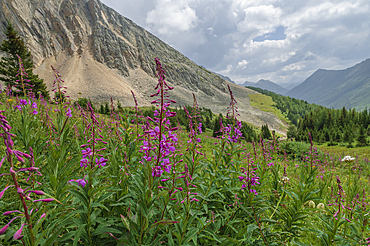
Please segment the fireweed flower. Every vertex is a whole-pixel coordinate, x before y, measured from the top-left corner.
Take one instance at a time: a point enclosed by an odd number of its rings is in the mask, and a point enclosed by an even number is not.
[[[165,73],[158,58],[155,58],[158,81],[158,85],[154,88],[157,90],[151,97],[159,96],[159,98],[151,102],[161,108],[158,110],[154,111],[154,119],[147,117],[147,121],[148,125],[145,131],[145,139],[142,146],[140,148],[140,152],[144,153],[142,161],[149,162],[151,161],[156,162],[152,168],[152,177],[160,177],[164,171],[169,173],[172,167],[171,162],[169,158],[172,157],[176,149],[177,140],[177,134],[174,133],[175,128],[171,128],[171,124],[169,120],[170,117],[174,117],[177,113],[171,112],[168,108],[175,101],[167,98],[167,92],[174,88],[169,86],[165,80]]]
[[[71,108],[69,107],[66,114],[68,117],[72,117]]]
[[[241,168],[242,172],[244,175],[238,177],[239,181],[242,182],[241,190],[247,189],[248,193],[253,193],[256,195],[258,195],[257,190],[251,187],[256,186],[260,184],[259,181],[260,178],[256,172],[257,169],[254,164],[254,160],[253,162],[250,157],[250,153],[248,153],[247,156],[247,161],[248,167],[246,168],[243,167]]]
[[[51,65],[52,71],[53,69],[55,79],[53,83],[53,88],[52,90],[54,93],[57,92],[57,96],[53,98],[59,105],[60,103],[60,107],[62,107],[63,101],[63,97],[67,98],[70,96],[65,96],[67,87],[62,86],[62,85],[64,82],[65,81],[61,79],[61,76],[57,70]]]
[[[228,110],[228,118],[233,120],[233,124],[231,126],[229,123],[228,127],[225,127],[224,130],[227,136],[227,139],[232,142],[237,143],[242,136],[242,134],[241,130],[242,126],[241,122],[237,120],[237,116],[240,116],[237,111],[237,109],[238,109],[236,105],[237,101],[235,99],[231,90],[230,86],[228,84],[228,88],[231,98],[230,105],[227,110]]]
[[[26,189],[22,189],[18,182],[17,177],[17,172],[27,171],[33,172],[38,170],[33,165],[33,160],[30,160],[31,167],[27,168],[21,168],[16,172],[14,169],[13,156],[15,156],[23,165],[25,162],[23,158],[33,159],[33,153],[31,148],[30,150],[30,155],[14,149],[14,144],[11,138],[16,135],[9,133],[11,128],[6,118],[3,114],[1,113],[5,111],[0,111],[0,127],[4,130],[0,134],[4,141],[6,148],[5,152],[6,154],[7,160],[10,166],[9,174],[7,175],[12,176],[12,181],[15,185],[8,186],[2,191],[0,193],[0,199],[2,198],[6,190],[11,187],[14,187],[18,194],[23,208],[22,217],[25,217],[27,223],[22,224],[20,229],[13,236],[14,240],[18,240],[22,238],[22,233],[24,225],[28,224],[28,232],[31,233],[27,236],[30,238],[32,244],[34,244],[34,237],[32,233],[32,223],[30,215],[31,215],[33,208],[29,212],[29,207],[26,203],[26,200],[31,200],[29,193],[33,193],[36,195],[44,195],[45,193],[40,190],[35,190],[35,186],[33,182]],[[2,234],[6,231],[10,224],[16,217],[15,217],[4,227],[0,230],[0,234]],[[40,199],[43,201],[53,201],[54,199],[49,198],[47,199]],[[33,187],[33,190],[26,191],[29,187]],[[15,211],[9,211],[4,214],[10,214]],[[3,161],[2,159],[0,167]],[[28,180],[24,181],[27,182]]]
[[[342,215],[341,214],[342,210],[346,209],[346,207],[344,205],[344,201],[345,193],[342,186],[341,187],[341,182],[338,176],[337,177],[337,182],[338,190],[337,197],[336,197],[334,202],[330,204],[327,205],[330,206],[337,206],[337,209],[333,216],[336,220],[338,220],[338,216]],[[349,219],[345,218],[343,218],[347,220]]]
[[[77,182],[77,184],[83,186],[81,187],[85,187],[85,186],[87,183],[88,182],[84,179],[72,179],[68,181],[68,183],[75,182]]]
[[[80,162],[80,166],[84,168],[88,167],[89,165],[92,170],[96,164],[100,168],[106,165],[108,160],[102,157],[104,156],[98,153],[104,150],[107,148],[97,148],[99,144],[108,144],[103,140],[103,136],[99,133],[102,132],[99,121],[98,122],[97,116],[94,111],[89,102],[88,103],[88,107],[90,115],[90,122],[87,117],[83,112],[83,110],[80,106],[81,114],[82,112],[87,124],[86,125],[84,133],[86,137],[85,138],[87,143],[79,146],[84,149],[81,150],[82,158]],[[100,156],[100,159],[96,158],[94,163],[94,156]]]
[[[98,166],[101,167],[105,166],[107,163],[108,159],[106,159],[103,157],[99,158],[101,159],[96,158],[95,161]]]
[[[19,55],[18,54],[16,55],[18,59],[19,68],[17,72],[16,77],[18,77],[20,78],[15,81],[21,84],[20,85],[22,88],[23,92],[23,96],[26,97],[26,90],[33,90],[30,88],[34,87],[34,85],[26,84],[31,81],[28,79],[28,75],[25,70],[22,59],[21,59]]]
[[[27,105],[27,100],[23,99],[20,99],[20,104],[24,106]]]

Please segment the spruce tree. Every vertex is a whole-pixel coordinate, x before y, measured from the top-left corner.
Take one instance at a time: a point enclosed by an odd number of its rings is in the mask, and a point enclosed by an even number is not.
[[[214,122],[213,137],[216,137],[221,135],[222,133],[220,132],[221,128],[219,119],[223,120],[223,117],[221,113],[219,116],[220,117],[216,117]]]
[[[367,139],[365,131],[365,129],[362,125],[361,127],[360,125],[359,134],[357,138],[357,146],[366,146],[367,144]]]
[[[262,124],[261,131],[261,137],[264,139],[272,139],[272,136],[267,124],[263,125]]]
[[[7,28],[4,32],[7,38],[1,43],[0,47],[0,51],[5,52],[5,56],[1,58],[0,63],[0,81],[5,82],[6,86],[16,86],[17,90],[21,91],[14,94],[23,95],[23,89],[21,83],[21,76],[18,70],[20,69],[19,60],[17,54],[22,60],[23,68],[28,75],[28,79],[23,76],[23,79],[27,79],[30,80],[24,83],[28,84],[34,87],[25,86],[26,89],[31,89],[36,96],[38,92],[41,92],[44,97],[48,97],[49,95],[45,84],[42,79],[39,78],[38,75],[33,74],[33,63],[31,59],[31,53],[27,49],[22,38],[18,34],[10,22],[7,23]]]

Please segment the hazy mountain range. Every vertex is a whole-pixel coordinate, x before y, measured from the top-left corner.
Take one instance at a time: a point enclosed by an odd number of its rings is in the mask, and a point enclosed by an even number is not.
[[[149,105],[152,100],[151,95],[157,82],[154,59],[159,56],[166,72],[166,79],[175,89],[170,92],[170,97],[178,102],[176,105],[191,105],[193,100],[192,93],[196,95],[200,107],[210,108],[213,112],[226,114],[226,109],[230,102],[230,96],[226,85],[231,87],[238,104],[240,119],[258,126],[265,124],[279,132],[283,132],[283,123],[273,114],[251,107],[248,94],[256,92],[226,81],[220,77],[196,64],[176,50],[133,22],[97,0],[0,0],[0,43],[5,38],[4,32],[8,19],[12,22],[14,27],[24,39],[32,54],[36,67],[35,72],[45,80],[49,90],[52,90],[53,75],[50,65],[56,67],[64,79],[68,94],[75,99],[80,96],[90,98],[94,101],[107,102],[112,96],[115,101],[119,100],[123,105],[132,106],[134,102],[131,95],[132,90],[136,95],[140,106]]]
[[[278,94],[284,94],[289,91],[289,90],[269,80],[260,79],[257,83],[247,81],[241,85],[244,86],[250,86],[268,90],[274,92]]]
[[[330,108],[340,108],[344,107],[349,108],[355,108],[358,110],[362,110],[366,108],[370,108],[370,58],[352,67],[341,70],[332,70],[318,69],[302,83],[295,83],[277,84],[268,80],[262,80],[262,79],[255,83],[246,81],[242,86],[252,86],[268,90],[280,94],[303,100]]]
[[[319,104],[331,108],[340,108],[344,107],[349,108],[355,108],[358,110],[362,110],[366,108],[370,108],[370,58],[350,68],[340,70],[328,70],[320,69],[315,72],[301,84],[289,91],[286,95],[313,103]]]

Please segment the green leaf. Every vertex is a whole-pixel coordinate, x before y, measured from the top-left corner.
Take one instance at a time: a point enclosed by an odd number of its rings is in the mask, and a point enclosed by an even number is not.
[[[84,224],[84,225],[78,227],[78,228],[74,236],[74,239],[73,246],[77,246],[78,240],[79,240],[83,230],[85,229],[83,228],[87,225]]]
[[[190,241],[194,236],[195,235],[197,234],[198,230],[197,228],[191,228],[187,233],[185,237],[182,242],[186,243]]]
[[[221,237],[227,239],[227,240],[236,244],[237,244],[241,243],[237,240],[233,238],[231,238],[227,236],[223,235],[221,235]]]
[[[69,192],[79,199],[86,207],[89,207],[89,202],[87,197],[79,191],[71,189],[70,188]]]
[[[50,236],[47,241],[42,245],[44,246],[49,246],[53,245],[56,239],[64,229],[62,228],[60,228],[60,229]]]

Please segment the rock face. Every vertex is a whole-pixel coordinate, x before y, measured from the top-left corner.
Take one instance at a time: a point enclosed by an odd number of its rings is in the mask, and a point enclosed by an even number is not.
[[[112,97],[125,105],[133,105],[131,90],[135,92],[141,105],[148,105],[156,83],[154,58],[159,57],[166,72],[167,80],[175,89],[171,91],[171,98],[177,100],[180,105],[191,104],[193,92],[197,96],[200,106],[209,108],[218,113],[225,113],[229,102],[229,97],[227,89],[227,82],[220,77],[195,64],[183,55],[153,35],[97,0],[0,0],[0,43],[4,40],[5,36],[2,31],[5,30],[7,19],[11,21],[15,28],[24,39],[32,54],[37,74],[44,79],[49,89],[52,89],[53,75],[50,64],[57,68],[65,81],[68,93],[73,99],[80,96],[90,98],[95,101],[107,101]],[[271,128],[281,132],[283,123],[271,114],[250,107],[248,94],[256,92],[239,86],[230,84],[239,104],[241,119],[248,121],[258,126],[267,123]]]

